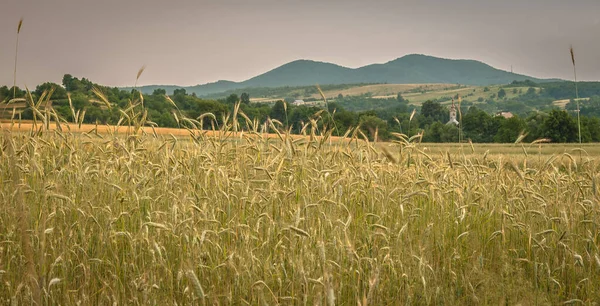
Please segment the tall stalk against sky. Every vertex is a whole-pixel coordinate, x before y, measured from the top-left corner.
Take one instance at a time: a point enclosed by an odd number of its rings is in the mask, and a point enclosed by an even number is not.
[[[573,66],[574,74],[574,78],[576,95],[576,99],[575,99],[577,107],[577,113],[578,133],[579,142],[581,145],[582,141],[581,134],[580,111],[580,107],[579,100],[577,83],[575,59],[573,47],[571,45],[570,50],[570,52]]]
[[[462,147],[462,136],[463,138],[462,131],[462,117],[461,104],[462,100],[459,94],[458,97],[458,104],[459,122],[459,142],[461,145],[461,149]]]
[[[17,68],[18,50],[19,40],[19,36],[23,21],[23,18],[21,18],[18,24],[17,33],[16,43],[15,52],[14,71],[13,84],[13,98],[16,98],[16,82]]]

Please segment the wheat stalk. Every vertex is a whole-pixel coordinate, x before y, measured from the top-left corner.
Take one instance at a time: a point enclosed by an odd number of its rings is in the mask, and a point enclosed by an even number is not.
[[[414,117],[416,113],[416,109],[413,109],[409,118],[408,131],[407,135],[410,139],[410,129],[412,120]]]
[[[19,21],[17,29],[17,34],[15,48],[15,54],[14,67],[13,86],[13,98],[16,98],[16,89],[17,69],[18,52],[19,40],[19,36],[21,29],[23,21],[22,17]]]
[[[137,88],[137,83],[140,77],[146,68],[146,65],[143,65],[138,71],[136,77],[136,79],[134,85],[134,89]]]
[[[329,115],[335,130],[339,134],[336,123],[335,122],[333,114],[336,114],[335,113],[335,109],[332,115],[329,111],[327,98],[326,97],[318,84],[316,84],[316,87],[319,93],[325,104],[325,109],[326,111]],[[287,112],[286,115],[287,117]]]
[[[581,145],[582,141],[581,132],[580,111],[580,105],[579,101],[578,88],[576,70],[576,66],[574,50],[572,46],[570,48],[570,52],[573,68],[574,74],[574,78],[576,97],[577,114],[578,130],[578,134],[579,144]]]
[[[461,105],[462,99],[460,95],[458,95],[458,104],[459,122],[459,142],[461,145],[461,149],[462,147],[462,116]]]

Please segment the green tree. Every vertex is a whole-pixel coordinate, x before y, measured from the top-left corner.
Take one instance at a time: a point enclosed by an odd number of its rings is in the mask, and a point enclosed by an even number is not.
[[[279,120],[281,122],[285,124],[286,122],[286,111],[287,105],[283,105],[288,103],[281,100],[280,100],[276,102],[272,108],[270,113],[270,117],[273,119]]]
[[[54,100],[59,99],[67,99],[67,91],[61,86],[57,84],[49,82],[47,82],[37,86],[33,93],[38,97],[42,95],[44,91],[49,91],[53,89],[54,89],[54,91],[51,98]]]
[[[450,124],[450,125],[439,122],[433,122],[426,130],[423,137],[423,141],[426,142],[447,143],[454,142],[458,142],[459,131],[457,126]]]
[[[506,97],[506,91],[502,88],[498,91],[497,96],[500,100],[501,99],[505,97]]]
[[[577,125],[575,121],[572,116],[567,113],[566,111],[552,110],[548,116],[543,123],[543,128],[542,128],[544,137],[551,139],[552,142],[557,142],[561,143],[578,141],[578,132]]]
[[[238,102],[239,101],[239,97],[235,94],[232,94],[227,97],[225,102],[228,104],[234,104]]]
[[[93,84],[88,80],[84,78],[81,80],[69,74],[65,74],[63,77],[62,82],[63,85],[68,92],[72,92],[90,90]]]
[[[462,124],[464,134],[466,138],[470,138],[474,142],[492,142],[500,126],[500,120],[492,117],[484,111],[474,106],[469,108],[469,109],[463,117]]]
[[[183,88],[179,88],[174,90],[173,94],[172,99],[179,108],[184,110],[189,109],[192,107],[191,101],[193,101],[193,97],[189,97],[187,94],[186,90]]]
[[[162,96],[166,95],[166,90],[161,88],[158,88],[153,91],[152,95],[157,96]]]
[[[241,102],[245,104],[249,104],[250,102],[250,97],[248,93],[245,92],[241,94],[240,98]]]
[[[402,93],[398,93],[397,96],[397,98],[396,98],[399,103],[405,103],[409,102],[400,94]]]
[[[187,94],[186,89],[182,88],[177,88],[179,89],[175,89],[173,93],[174,96],[186,96]]]
[[[214,114],[216,118],[218,123],[221,124],[223,116],[228,112],[228,108],[223,104],[213,100],[204,100],[190,96],[187,96],[188,102],[187,102],[190,106],[186,113],[188,117],[194,119],[198,118],[202,114],[210,113]],[[203,128],[207,129],[212,127],[210,120],[204,120]]]
[[[72,75],[68,74],[63,75],[62,84],[67,91],[71,91],[70,86],[70,85],[73,80],[74,79]]]
[[[525,121],[518,116],[513,116],[513,117],[506,119],[503,117],[499,117],[500,126],[494,138],[494,142],[501,143],[512,143],[516,141],[520,134],[526,130],[526,126]]]
[[[531,107],[528,106],[521,102],[510,100],[499,104],[500,105],[498,106],[503,108],[501,110],[510,112],[514,114],[526,115],[530,110],[531,112]]]
[[[581,119],[582,128],[581,134],[582,132],[582,142],[600,142],[600,119],[596,117],[592,117],[582,116]]]
[[[334,117],[337,129],[338,129],[338,134],[342,134],[350,128],[356,126],[358,118],[354,112],[347,111],[342,108],[338,108]]]
[[[361,116],[360,121],[361,130],[368,136],[370,140],[374,140],[375,134],[376,132],[378,136],[378,140],[386,139],[388,126],[387,122],[373,115],[367,115],[365,116]]]
[[[156,124],[161,127],[177,127],[177,123],[173,115],[170,111],[162,112],[162,113],[156,110],[152,109],[151,108],[148,112],[148,119]]]
[[[434,101],[429,100],[425,102],[424,102],[421,108],[421,113],[424,117],[432,119],[434,121],[444,121],[446,120],[442,120],[446,117],[446,111],[444,107],[438,102],[434,102]]]
[[[543,125],[545,120],[548,116],[548,114],[543,112],[534,112],[529,115],[525,120],[527,135],[524,141],[527,142],[531,142],[537,139],[544,137]]]
[[[7,86],[4,86],[0,87],[0,103],[2,103],[9,100],[10,94],[10,93]]]

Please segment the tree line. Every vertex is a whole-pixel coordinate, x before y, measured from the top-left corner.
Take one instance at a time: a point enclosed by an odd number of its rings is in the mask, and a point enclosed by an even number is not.
[[[205,113],[215,114],[217,124],[221,123],[225,115],[232,112],[236,103],[240,102],[240,108],[249,118],[264,122],[274,118],[293,133],[300,133],[302,126],[317,114],[321,117],[319,124],[334,128],[333,135],[343,135],[350,128],[360,126],[365,135],[373,139],[377,133],[378,140],[389,140],[391,133],[402,133],[410,136],[422,134],[422,142],[458,142],[459,138],[478,143],[512,143],[522,134],[526,134],[524,141],[546,138],[553,142],[578,142],[575,100],[568,103],[565,111],[548,105],[543,111],[533,110],[506,118],[487,111],[485,103],[477,104],[469,103],[461,104],[459,115],[460,126],[449,124],[449,108],[439,101],[426,101],[419,107],[410,104],[399,93],[396,99],[373,102],[372,109],[359,111],[355,100],[349,110],[339,103],[323,103],[297,106],[283,100],[272,103],[251,103],[249,93],[232,94],[222,99],[209,99],[186,93],[186,89],[176,89],[169,97],[175,104],[168,103],[165,89],[155,89],[153,93],[143,95],[143,106],[147,112],[147,120],[161,127],[179,127],[176,111],[194,119]],[[38,85],[30,94],[34,101],[52,88],[52,106],[60,117],[68,121],[74,121],[70,105],[77,110],[86,110],[82,123],[117,124],[122,115],[119,109],[126,108],[130,99],[140,94],[136,89],[125,90],[97,85],[85,78],[79,79],[68,74],[63,77],[62,84],[46,83]],[[600,142],[600,98],[596,95],[581,104],[581,120],[582,142]],[[532,101],[548,98],[548,91],[561,97],[569,86],[561,83],[544,89],[545,93],[536,94],[535,89],[520,97],[525,104],[528,96]],[[6,102],[13,98],[25,97],[28,93],[23,89],[4,86],[0,88],[0,101]],[[115,107],[107,108],[95,102],[93,87],[98,87]],[[20,113],[21,119],[31,119],[33,115],[30,109],[26,108]],[[585,85],[589,93],[600,93],[600,86]],[[212,128],[210,121],[205,121],[203,128]],[[513,82],[512,86],[523,86],[518,82]],[[511,90],[510,85],[501,91]],[[526,87],[538,84],[527,83]],[[498,96],[505,94],[498,91]]]

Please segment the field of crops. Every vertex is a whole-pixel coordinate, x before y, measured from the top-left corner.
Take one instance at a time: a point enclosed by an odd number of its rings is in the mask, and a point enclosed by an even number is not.
[[[157,135],[134,136],[50,131],[38,134],[2,131],[0,141],[0,305],[58,304],[65,305],[276,305],[387,305],[410,304],[462,305],[475,304],[594,304],[600,300],[600,207],[598,201],[599,160],[583,151],[567,150],[542,154],[537,145],[512,145],[511,154],[498,154],[467,145],[458,149],[428,146],[403,140],[391,145],[321,138],[249,137],[235,141],[222,137],[192,137],[186,139]]]

